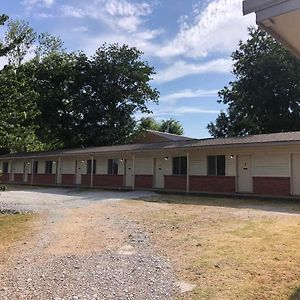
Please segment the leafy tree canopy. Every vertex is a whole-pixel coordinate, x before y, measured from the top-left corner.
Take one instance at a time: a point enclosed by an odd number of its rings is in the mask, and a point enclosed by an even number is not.
[[[237,50],[232,55],[233,63],[233,75],[237,78],[219,92],[219,103],[227,104],[228,108],[226,112],[221,112],[214,123],[208,124],[208,130],[214,137],[239,136],[254,134],[291,131],[300,130],[300,61],[277,43],[271,36],[261,29],[249,28],[249,38],[245,43],[240,42]]]
[[[180,122],[172,118],[165,120],[160,121],[162,122],[157,122],[154,118],[150,117],[144,117],[143,119],[142,117],[137,128],[137,132],[141,132],[145,130],[154,130],[162,132],[167,132],[172,134],[183,135],[184,131],[183,132],[183,127]]]

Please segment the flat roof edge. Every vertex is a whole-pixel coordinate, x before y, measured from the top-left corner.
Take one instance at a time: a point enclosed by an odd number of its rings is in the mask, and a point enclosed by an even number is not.
[[[244,0],[242,4],[243,6],[243,14],[246,15],[255,12],[272,7],[281,3],[289,1],[290,0]]]

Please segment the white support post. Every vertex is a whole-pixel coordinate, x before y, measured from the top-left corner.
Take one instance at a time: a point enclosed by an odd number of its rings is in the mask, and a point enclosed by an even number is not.
[[[189,184],[190,180],[189,175],[190,177],[189,173],[190,175],[190,154],[189,150],[186,150],[187,158],[187,168],[186,183],[186,190],[187,194],[189,193],[190,189]]]
[[[94,187],[93,186],[93,177],[94,163],[94,157],[92,154],[91,159],[91,173],[90,184],[90,188]]]
[[[135,155],[133,152],[132,161],[132,177],[133,175],[132,187],[133,191],[135,188]]]
[[[9,181],[12,182],[13,180],[13,160],[11,160],[10,163],[10,172]]]

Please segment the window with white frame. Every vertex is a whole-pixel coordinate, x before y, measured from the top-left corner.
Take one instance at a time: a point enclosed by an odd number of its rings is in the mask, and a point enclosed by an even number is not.
[[[182,156],[180,157],[173,157],[172,161],[172,165],[173,175],[186,175],[187,173],[187,158],[186,156]]]
[[[119,163],[118,159],[108,159],[108,167],[107,174],[110,175],[117,175],[118,173]]]
[[[52,174],[53,165],[53,161],[46,161],[45,164],[45,173],[48,174]]]
[[[208,176],[225,176],[225,155],[215,155],[213,156],[208,156],[207,159],[207,172]]]
[[[87,174],[91,174],[92,172],[92,167],[93,169],[93,174],[96,174],[96,160],[93,160],[93,164],[92,164],[92,160],[87,160]],[[93,165],[93,168],[92,166]]]

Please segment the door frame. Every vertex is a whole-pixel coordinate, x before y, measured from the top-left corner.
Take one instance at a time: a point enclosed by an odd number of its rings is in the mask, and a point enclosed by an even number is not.
[[[236,180],[236,193],[247,193],[252,194],[253,192],[253,154],[251,153],[246,153],[244,154],[240,154],[236,155],[236,175],[237,173]],[[251,192],[240,192],[239,189],[239,177],[240,179],[239,165],[240,157],[246,156],[251,157],[251,182],[252,187]]]
[[[161,158],[157,157],[159,158],[154,158],[154,170],[153,187],[156,189],[164,189],[164,175],[162,175],[163,181],[162,183],[162,187],[157,187],[157,183],[156,185],[157,181],[157,160],[161,160],[163,165],[164,159],[165,158]]]

